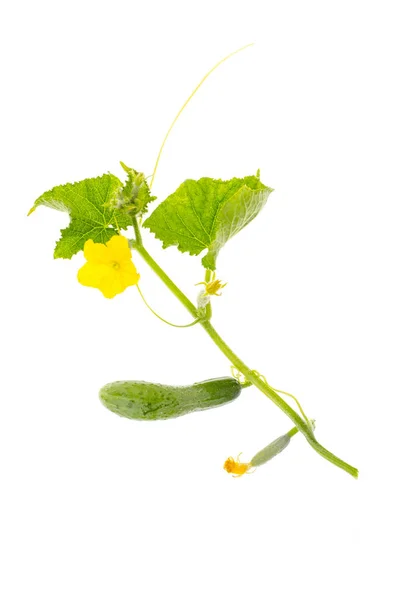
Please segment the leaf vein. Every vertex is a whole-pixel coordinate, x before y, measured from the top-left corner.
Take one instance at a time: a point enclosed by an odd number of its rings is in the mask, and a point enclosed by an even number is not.
[[[170,226],[165,214],[164,213],[163,217],[167,227],[170,232],[176,235],[176,238],[177,240],[180,235],[189,239],[194,239],[198,241],[203,247],[204,250],[207,246],[202,243],[201,241],[196,238],[183,233],[177,230],[172,229]]]
[[[208,237],[209,243],[211,242],[211,238],[210,235],[207,230],[204,226],[198,213],[193,201],[193,199],[191,195],[188,195],[189,201],[194,213],[196,216],[204,232]]]
[[[205,247],[206,247],[206,245],[203,241],[196,237],[189,227],[187,225],[180,215],[178,209],[178,207],[176,207],[176,213],[179,219],[183,225],[191,235],[191,239],[195,239],[196,240],[202,245]]]

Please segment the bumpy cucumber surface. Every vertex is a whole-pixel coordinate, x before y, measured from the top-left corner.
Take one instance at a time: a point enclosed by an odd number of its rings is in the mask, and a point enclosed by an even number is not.
[[[174,418],[195,411],[203,410],[226,404],[239,396],[242,388],[238,381],[230,376],[221,378],[212,379],[196,383],[190,386],[173,386],[141,381],[118,381],[107,384],[101,388],[99,395],[102,402],[108,409],[124,417],[141,420],[152,420]]]

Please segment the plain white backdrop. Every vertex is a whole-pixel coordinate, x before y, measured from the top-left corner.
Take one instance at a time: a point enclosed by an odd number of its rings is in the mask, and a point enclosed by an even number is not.
[[[144,1],[14,2],[1,10],[2,94],[1,98],[2,194],[2,343],[0,596],[6,600],[247,599],[251,600],[395,598],[396,480],[396,170],[395,3],[383,1],[260,1],[166,2]],[[217,275],[229,283],[215,304],[213,322],[232,347],[252,367],[264,373],[272,385],[296,394],[310,416],[316,419],[318,439],[332,451],[361,469],[358,482],[321,458],[297,435],[286,452],[251,476],[233,479],[221,469],[226,456],[242,453],[246,459],[292,425],[271,402],[254,389],[246,390],[238,401],[225,407],[166,422],[142,423],[119,418],[101,406],[96,392],[104,383],[118,379],[140,379],[181,385],[228,374],[230,366],[201,328],[177,331],[152,318],[133,288],[111,301],[77,283],[75,274],[83,262],[81,254],[70,261],[54,260],[51,252],[68,215],[43,208],[25,217],[34,200],[52,186],[112,172],[121,177],[120,160],[150,175],[160,143],[175,113],[206,71],[226,54],[251,41],[256,44],[228,61],[212,75],[182,115],[166,146],[153,191],[162,200],[186,178],[246,176],[260,168],[263,182],[275,189],[261,215],[221,251]],[[147,247],[192,300],[203,275],[199,260],[162,247],[146,232]],[[135,256],[146,298],[166,318],[182,323],[191,318],[141,261]]]

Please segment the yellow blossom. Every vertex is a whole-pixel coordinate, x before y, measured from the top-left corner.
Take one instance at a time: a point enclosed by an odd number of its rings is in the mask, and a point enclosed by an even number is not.
[[[88,240],[84,246],[84,256],[87,262],[78,272],[78,281],[83,285],[98,288],[106,298],[112,298],[116,295],[124,291],[127,287],[137,284],[140,276],[137,272],[136,268],[131,259],[132,257],[128,241],[124,236],[118,235],[114,235],[106,244],[98,243],[94,243],[93,240]]]
[[[205,290],[202,294],[203,296],[207,296],[214,295],[218,296],[222,295],[218,292],[228,284],[226,283],[222,283],[220,279],[215,279],[215,273],[212,273],[210,281],[206,282],[200,282],[195,285],[203,285],[205,286]]]
[[[248,472],[252,467],[251,463],[241,463],[238,456],[236,460],[231,457],[229,457],[225,462],[223,467],[227,472],[232,474],[237,477],[241,476]]]

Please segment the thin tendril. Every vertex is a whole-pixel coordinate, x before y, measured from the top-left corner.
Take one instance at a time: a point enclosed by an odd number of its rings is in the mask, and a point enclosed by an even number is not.
[[[176,116],[172,122],[166,134],[159,150],[151,179],[149,186],[151,189],[153,184],[162,152],[166,142],[173,128],[179,117],[190,101],[194,96],[201,86],[210,75],[222,64],[227,60],[236,54],[253,45],[253,43],[246,45],[231,53],[222,59],[213,67],[212,67],[202,79],[187,99],[178,112]]]
[[[156,312],[154,310],[148,303],[145,298],[138,284],[136,284],[136,286],[141,297],[144,303],[151,312],[159,319],[163,322],[173,327],[180,328],[187,328],[192,326],[198,323],[201,319],[196,319],[194,322],[184,325],[173,324],[162,317]]]
[[[300,403],[296,397],[290,393],[275,388],[271,388],[275,391],[279,393],[292,398],[296,403],[303,417],[307,423],[310,427],[313,427],[312,422],[313,421],[309,420],[302,407]]]
[[[280,390],[271,386],[268,382],[265,376],[261,374],[258,372],[256,372],[259,377],[263,379],[264,382],[276,392],[287,396],[293,399],[296,403],[301,414],[303,418],[311,429],[313,429],[313,425],[311,420],[309,420],[297,398],[293,395],[291,393]]]
[[[253,372],[264,381],[272,390],[276,392],[292,398],[296,403],[301,414],[303,418],[311,429],[314,429],[314,420],[309,420],[302,407],[300,403],[296,397],[290,393],[273,387],[269,384],[265,376],[257,371]],[[233,366],[231,366],[232,376],[235,377],[242,387],[247,387],[251,385],[239,371]]]

